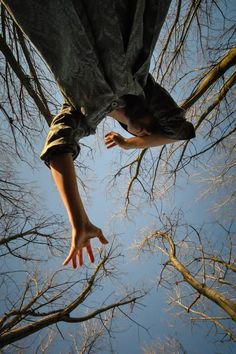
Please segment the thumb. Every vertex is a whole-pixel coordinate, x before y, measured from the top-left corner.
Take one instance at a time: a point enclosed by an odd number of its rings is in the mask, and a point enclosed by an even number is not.
[[[100,230],[99,234],[97,236],[99,240],[102,244],[108,244],[109,242],[105,237],[103,234],[104,233]]]

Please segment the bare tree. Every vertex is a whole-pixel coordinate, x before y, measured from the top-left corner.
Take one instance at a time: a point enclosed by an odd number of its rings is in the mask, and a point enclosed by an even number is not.
[[[114,315],[115,308],[136,302],[140,295],[131,292],[123,297],[101,305],[87,313],[73,313],[84,304],[100,282],[113,272],[107,266],[114,256],[111,252],[103,256],[99,265],[93,272],[89,270],[80,281],[70,280],[62,271],[47,277],[39,276],[44,269],[42,261],[36,251],[40,247],[47,256],[49,251],[61,255],[66,237],[66,226],[60,218],[36,211],[35,194],[31,187],[20,182],[16,174],[15,162],[30,163],[26,152],[34,153],[35,141],[41,134],[45,123],[50,124],[52,115],[59,107],[57,86],[42,59],[32,45],[17,28],[1,4],[0,67],[0,91],[1,135],[0,152],[3,157],[0,170],[1,256],[7,264],[9,257],[20,262],[18,269],[1,268],[1,293],[6,295],[2,300],[4,311],[1,320],[1,346],[12,345],[32,334],[62,323],[81,323],[84,333],[79,343],[74,339],[74,349],[81,353],[95,350]],[[128,154],[124,152],[113,174],[112,183],[122,186],[128,182],[125,194],[126,211],[147,198],[156,205],[175,185],[177,178],[194,174],[202,168],[208,173],[204,177],[204,185],[208,184],[205,194],[214,193],[227,184],[227,192],[218,204],[222,206],[234,205],[236,192],[232,191],[235,181],[235,145],[234,141],[235,129],[235,98],[232,91],[236,78],[234,69],[236,62],[234,15],[232,8],[233,1],[197,0],[174,0],[153,58],[153,73],[156,79],[175,96],[187,112],[187,118],[194,123],[197,134],[197,140]],[[159,231],[155,231],[143,240],[140,247],[164,256],[164,267],[158,284],[176,290],[170,301],[191,316],[192,323],[202,321],[211,323],[217,338],[235,340],[234,327],[235,314],[234,281],[235,266],[233,233],[229,218],[227,225],[217,227],[224,241],[222,247],[215,247],[209,231],[182,224],[171,215],[162,224]],[[49,330],[46,340],[38,345],[41,352],[51,344],[53,336]],[[35,268],[35,260],[38,268],[36,272],[29,272],[25,267]],[[94,337],[87,338],[91,330]]]
[[[207,163],[202,163],[200,170],[192,174],[192,180],[196,181],[200,184],[202,190],[198,198],[199,201],[208,198],[215,199],[211,208],[213,213],[230,222],[235,219],[235,200],[236,180],[235,167],[236,163],[235,148],[234,138],[233,136],[224,144],[222,144],[222,149],[218,153],[218,154],[213,161],[211,160]]]
[[[126,209],[136,204],[136,195],[144,194],[151,202],[166,196],[167,192],[172,190],[178,177],[183,176],[187,178],[194,168],[213,159],[220,152],[226,156],[224,149],[235,136],[235,98],[233,87],[236,81],[235,67],[236,61],[235,31],[233,13],[233,3],[229,1],[216,2],[212,0],[202,1],[177,0],[172,2],[172,6],[160,37],[153,60],[153,74],[159,82],[175,96],[181,105],[186,111],[186,118],[192,121],[195,126],[197,138],[190,141],[177,143],[159,148],[144,150],[139,154],[127,153],[123,154],[121,161],[122,165],[117,166],[113,176],[112,183],[116,182],[122,176],[130,175],[126,195]],[[232,148],[230,154],[234,160],[235,152],[235,145],[230,144]]]
[[[92,309],[89,299],[94,292],[99,293],[101,283],[116,275],[115,263],[116,256],[113,245],[107,253],[101,251],[100,262],[96,268],[81,270],[79,279],[68,270],[48,271],[50,254],[61,257],[68,242],[67,223],[59,216],[53,215],[43,208],[37,195],[33,184],[20,179],[17,169],[20,160],[24,164],[31,165],[29,154],[33,155],[35,151],[35,142],[41,134],[45,123],[50,124],[52,113],[59,109],[58,96],[58,89],[51,74],[33,46],[17,28],[1,4],[0,67],[0,92],[1,98],[0,111],[2,116],[0,152],[2,156],[0,175],[0,245],[1,269],[0,296],[1,308],[0,331],[0,345],[4,352],[21,351],[27,346],[28,337],[36,339],[37,351],[45,352],[53,343],[57,335],[63,335],[59,327],[59,323],[80,324],[80,341],[72,340],[75,351],[81,353],[94,350],[108,331],[112,334],[112,321],[118,308],[127,307],[123,313],[129,314],[129,304],[132,310],[134,305],[145,293],[131,290],[115,296],[106,296]],[[45,339],[37,338],[34,334],[39,332]]]
[[[158,284],[169,291],[169,305],[179,306],[181,315],[184,311],[192,323],[209,323],[203,328],[216,339],[224,341],[236,339],[235,330],[235,242],[234,225],[232,221],[235,217],[235,96],[233,90],[235,79],[236,50],[235,45],[235,29],[233,17],[234,10],[231,2],[201,1],[174,1],[165,25],[167,30],[162,32],[153,61],[154,65],[153,72],[158,81],[172,92],[186,111],[188,119],[195,124],[197,139],[160,148],[145,150],[138,154],[121,155],[122,166],[117,166],[111,181],[112,185],[125,182],[130,176],[125,195],[126,213],[148,201],[155,205],[160,225],[149,236],[145,235],[139,245],[139,249],[155,255],[161,260],[163,267]],[[211,209],[217,211],[217,215],[222,224],[212,223],[202,228],[192,226],[162,209],[161,200],[175,190],[176,181],[189,179],[193,182],[202,184],[202,192],[200,197],[204,197],[211,201]],[[198,195],[198,203],[202,202]]]
[[[235,263],[236,256],[235,254],[234,235],[231,228],[227,229],[222,225],[216,225],[212,228],[207,227],[197,228],[191,225],[184,224],[178,215],[160,217],[162,224],[158,231],[155,231],[144,237],[142,241],[137,244],[138,251],[142,253],[146,251],[165,255],[162,259],[163,267],[158,281],[158,285],[166,288],[169,293],[169,304],[173,305],[177,305],[189,315],[193,324],[199,321],[210,322],[215,330],[215,334],[221,341],[229,339],[236,342],[235,326],[236,318],[235,277],[236,270]],[[219,240],[221,236],[221,243]]]
[[[144,345],[142,349],[143,353],[144,354],[174,354],[172,353],[179,354],[187,354],[187,353],[182,345],[179,341],[179,340],[173,337],[167,337],[162,341],[158,339],[159,340],[154,341],[150,344]]]
[[[50,277],[44,277],[36,272],[32,274],[29,273],[23,288],[16,295],[16,291],[11,290],[12,295],[7,297],[5,306],[6,310],[0,321],[0,348],[14,343],[52,325],[56,325],[63,322],[68,323],[82,323],[94,318],[98,318],[102,326],[106,329],[107,318],[113,318],[116,308],[135,303],[145,295],[140,292],[130,291],[117,301],[117,299],[108,304],[106,298],[103,304],[99,305],[97,309],[86,312],[80,310],[82,305],[86,305],[87,299],[92,292],[99,288],[99,285],[105,277],[112,277],[114,273],[114,259],[117,257],[111,249],[107,254],[101,254],[101,260],[97,267],[93,270],[87,270],[82,279],[78,280],[69,279],[60,271],[56,272]],[[91,338],[83,337],[84,347],[93,345],[89,341],[95,342],[100,332],[96,330]]]
[[[79,280],[75,273],[73,277],[68,270],[52,272],[48,270],[50,255],[61,258],[68,241],[67,226],[61,217],[47,213],[43,213],[34,191],[30,191],[31,184],[26,185],[6,179],[2,181],[3,185],[0,206],[1,210],[0,223],[0,255],[1,259],[0,278],[0,299],[1,307],[0,330],[0,348],[6,348],[6,353],[12,350],[13,346],[20,346],[24,348],[25,338],[45,329],[48,331],[48,339],[39,343],[39,350],[47,347],[53,342],[51,328],[54,324],[58,329],[58,323],[74,323],[83,324],[82,328],[84,333],[81,337],[81,343],[73,344],[77,348],[81,348],[81,352],[90,347],[97,347],[97,343],[107,334],[108,323],[112,324],[117,308],[131,304],[132,306],[145,294],[140,292],[132,290],[115,297],[107,297],[93,309],[89,303],[89,296],[95,292],[99,292],[100,284],[117,275],[115,260],[118,256],[114,251],[113,245],[106,255],[101,251],[99,265],[93,269],[81,270]],[[93,325],[93,335],[86,330],[92,318],[96,321]],[[85,310],[88,305],[91,311]]]
[[[111,341],[112,333],[111,327],[114,320],[114,312],[109,312],[106,316],[102,322],[99,320],[94,319],[83,323],[81,327],[81,332],[77,333],[73,336],[73,341],[75,353],[82,354],[90,353],[95,354],[101,352],[108,352],[108,351],[112,353],[112,345]]]

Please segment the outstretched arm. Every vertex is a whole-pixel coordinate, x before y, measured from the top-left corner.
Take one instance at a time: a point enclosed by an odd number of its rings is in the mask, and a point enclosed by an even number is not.
[[[104,141],[108,149],[113,147],[117,145],[125,149],[132,149],[141,148],[141,149],[158,146],[176,142],[176,140],[167,138],[163,136],[158,134],[154,134],[142,136],[138,136],[129,138],[125,138],[123,137],[119,134],[115,132],[111,132],[105,135]]]
[[[65,266],[72,260],[73,269],[77,267],[77,258],[80,266],[83,264],[83,247],[86,247],[89,258],[92,263],[94,261],[94,257],[91,246],[90,241],[91,238],[98,237],[98,238],[102,244],[108,243],[101,230],[91,223],[87,215],[80,196],[77,184],[75,171],[72,154],[68,153],[51,156],[50,164],[52,175],[58,190],[67,212],[72,229],[72,236],[70,252],[64,263]]]

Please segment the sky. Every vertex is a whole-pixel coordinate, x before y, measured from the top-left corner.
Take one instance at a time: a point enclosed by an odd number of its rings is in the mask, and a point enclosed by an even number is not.
[[[117,235],[115,243],[119,245],[122,256],[117,264],[120,275],[119,280],[115,282],[105,281],[102,288],[96,294],[96,298],[91,295],[91,304],[99,303],[112,293],[120,293],[123,284],[133,287],[150,289],[148,293],[141,302],[143,304],[133,310],[130,316],[142,326],[138,326],[124,316],[119,318],[114,324],[116,331],[111,340],[114,352],[120,354],[142,354],[142,347],[158,339],[164,342],[168,335],[179,340],[188,354],[210,354],[217,353],[226,354],[235,352],[235,345],[216,342],[211,334],[207,335],[207,327],[202,324],[192,327],[187,319],[176,316],[177,310],[168,306],[167,292],[162,288],[157,289],[157,280],[161,270],[160,266],[161,258],[160,254],[145,255],[137,259],[133,246],[136,241],[141,239],[143,233],[150,227],[155,227],[158,223],[156,209],[142,200],[139,208],[129,213],[127,218],[122,212],[124,205],[122,191],[126,190],[128,181],[122,180],[122,188],[114,188],[110,190],[108,185],[109,175],[115,171],[114,162],[119,162],[119,153],[117,148],[107,151],[102,141],[103,135],[108,131],[108,127],[100,125],[97,137],[91,137],[83,139],[83,143],[93,147],[94,158],[87,158],[86,163],[91,169],[87,181],[89,192],[89,197],[82,192],[82,197],[91,220],[96,225],[102,228],[105,235],[111,242],[115,233]],[[199,199],[202,189],[194,177],[197,171],[192,169],[189,176],[182,174],[177,187],[164,201],[156,201],[156,206],[167,214],[174,208],[183,210],[185,219],[189,224],[200,225],[213,221],[220,215],[213,214],[210,209],[214,201],[214,197]],[[20,175],[27,181],[33,181],[34,187],[40,195],[42,205],[54,213],[63,215],[66,220],[66,215],[49,171],[40,160],[34,160],[34,171],[25,164],[19,165]],[[71,332],[75,332],[80,330],[77,325],[70,325],[60,324],[66,339],[64,340],[58,335],[53,347],[53,353],[69,353],[72,344],[68,341]],[[55,271],[61,268],[63,258],[51,256],[47,265],[48,271]],[[45,125],[45,131],[37,142],[36,151],[38,155],[43,145],[47,129]],[[81,277],[83,270],[79,269],[72,271],[75,277]],[[110,122],[110,128],[121,133],[122,129]],[[36,334],[33,346],[41,334]],[[32,353],[32,347],[25,351],[25,353]],[[160,148],[154,148],[153,153],[158,153]],[[94,241],[94,249],[98,248],[98,243]],[[100,354],[106,354],[103,348]],[[65,258],[69,248],[65,251]],[[86,264],[89,262],[85,256]],[[95,253],[96,260],[95,265],[98,260]],[[157,183],[161,183],[157,178]]]
[[[118,282],[105,281],[102,290],[96,294],[96,300],[91,295],[91,304],[98,303],[111,294],[119,292],[123,283],[131,287],[150,289],[149,293],[143,299],[140,306],[131,313],[131,317],[143,327],[136,326],[124,316],[115,321],[116,332],[111,341],[115,353],[134,354],[142,353],[142,347],[158,339],[164,342],[166,337],[170,336],[179,340],[188,354],[217,353],[224,354],[233,353],[233,346],[214,342],[214,337],[206,335],[208,331],[203,324],[192,327],[186,319],[176,316],[176,309],[168,307],[168,298],[165,290],[156,286],[160,268],[161,254],[145,255],[138,259],[133,248],[134,243],[142,238],[142,234],[149,227],[157,226],[157,217],[156,210],[147,203],[142,205],[139,209],[129,214],[130,220],[125,217],[121,212],[124,207],[124,199],[120,197],[120,190],[107,190],[108,186],[106,176],[110,174],[113,169],[114,161],[118,159],[118,148],[107,150],[101,139],[104,133],[102,125],[98,131],[99,144],[94,136],[84,139],[83,143],[94,148],[94,158],[86,161],[91,170],[92,182],[89,178],[89,199],[82,193],[84,202],[91,221],[103,229],[105,236],[111,241],[115,233],[117,235],[115,243],[119,244],[123,256],[118,263],[118,269],[121,275]],[[199,204],[198,199],[201,187],[190,178],[183,176],[178,182],[178,187],[173,194],[159,203],[163,212],[168,213],[174,208],[184,210],[185,218],[189,224],[200,225],[206,222],[213,221],[215,217],[210,210],[212,199],[203,199]],[[40,193],[43,204],[54,213],[59,213],[65,216],[64,208],[57,193],[49,169],[39,160],[34,171],[23,167],[21,173],[23,178],[33,181]],[[54,352],[66,353],[70,346],[67,341],[57,337],[57,343],[53,347]],[[61,267],[63,259],[50,257],[47,267],[51,270],[56,270]],[[68,326],[64,324],[59,326],[64,334],[79,330],[76,325]],[[73,270],[75,277],[80,277],[82,269]],[[95,251],[98,246],[97,242],[92,241]],[[119,125],[113,128],[121,132]],[[41,142],[37,147],[39,152],[41,148]],[[85,263],[89,263],[85,255]],[[157,153],[160,148],[155,148]],[[105,354],[104,349],[100,352]]]

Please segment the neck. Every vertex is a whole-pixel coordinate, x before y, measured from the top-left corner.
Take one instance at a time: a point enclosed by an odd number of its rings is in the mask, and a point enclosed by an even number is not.
[[[128,123],[128,118],[126,117],[123,109],[119,109],[121,110],[114,110],[108,114],[109,116],[122,123],[127,125]]]

